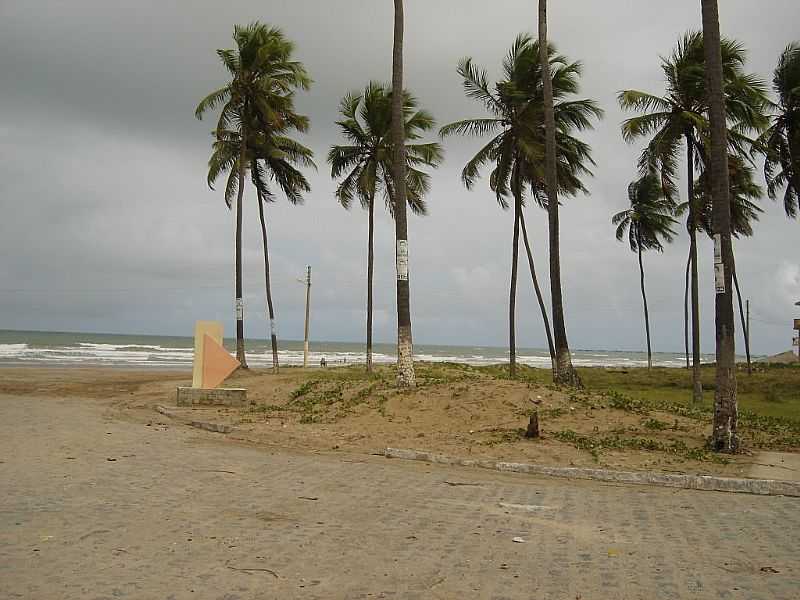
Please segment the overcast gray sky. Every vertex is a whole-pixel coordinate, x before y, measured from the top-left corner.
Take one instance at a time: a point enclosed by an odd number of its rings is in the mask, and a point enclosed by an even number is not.
[[[286,339],[302,338],[303,288],[296,280],[310,263],[314,270],[312,334],[315,339],[361,341],[364,327],[366,216],[360,209],[343,210],[335,201],[324,154],[339,139],[335,124],[340,96],[373,80],[391,79],[392,0],[130,1],[2,0],[0,12],[0,328],[190,335],[195,319],[220,319],[233,332],[233,220],[219,192],[209,191],[204,181],[212,121],[197,122],[192,114],[197,101],[226,80],[214,49],[232,47],[232,25],[257,19],[282,27],[316,82],[297,102],[313,126],[303,141],[315,151],[320,169],[310,177],[314,189],[303,206],[289,207],[284,199],[269,208],[271,255],[279,334]],[[626,185],[634,176],[639,146],[627,147],[618,133],[623,116],[614,98],[623,87],[662,92],[659,56],[668,54],[684,31],[700,27],[700,1],[551,1],[550,33],[560,51],[586,65],[581,95],[599,100],[607,118],[587,136],[598,164],[587,195],[568,200],[562,212],[562,269],[568,331],[572,348],[641,349],[644,338],[636,256],[614,238],[610,215],[626,206]],[[512,213],[500,211],[484,181],[469,193],[462,188],[458,174],[479,140],[447,139],[445,163],[434,175],[429,217],[409,219],[414,338],[420,343],[505,344]],[[482,114],[482,107],[464,97],[455,68],[460,57],[470,55],[493,75],[517,33],[536,30],[536,3],[532,0],[406,0],[406,84],[441,123]],[[737,267],[744,294],[752,300],[754,352],[781,352],[790,346],[794,302],[800,298],[799,223],[786,220],[781,207],[766,199],[755,237],[736,243]],[[749,69],[769,80],[782,48],[799,36],[800,4],[795,0],[721,0],[722,30],[749,48]],[[678,351],[683,347],[683,271],[688,242],[684,233],[664,254],[645,257],[655,350]],[[246,193],[244,254],[247,336],[267,336],[260,234],[254,193]],[[394,340],[393,223],[381,210],[376,220],[376,339]],[[522,346],[546,346],[527,270],[520,271],[518,343]],[[701,241],[702,350],[714,351],[713,260],[710,242]],[[546,286],[546,219],[543,211],[529,209],[528,217],[540,273]]]

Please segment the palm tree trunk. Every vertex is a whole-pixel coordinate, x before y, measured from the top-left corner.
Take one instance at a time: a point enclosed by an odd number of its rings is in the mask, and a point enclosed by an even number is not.
[[[260,190],[258,190],[258,196],[259,214],[261,226],[264,256],[264,267],[266,294],[268,309],[268,313],[270,324],[270,332],[273,363],[273,372],[277,373],[279,368],[276,327],[275,326],[274,308],[271,290],[267,229],[264,213],[264,199]]]
[[[238,189],[236,207],[235,254],[235,297],[236,319],[236,357],[242,369],[248,369],[245,353],[243,318],[244,313],[242,285],[242,217],[243,195],[245,183],[245,158],[247,139],[247,131],[243,124],[241,132],[241,140],[239,164]]]
[[[738,449],[737,429],[738,413],[735,362],[735,330],[732,288],[732,277],[735,271],[731,234],[727,137],[727,127],[723,81],[718,4],[716,0],[702,0],[702,11],[706,73],[706,89],[709,107],[711,137],[710,174],[712,197],[712,227],[716,243],[720,248],[721,264],[714,269],[721,270],[715,297],[716,349],[716,382],[712,444],[716,451],[733,453]]]
[[[524,217],[524,211],[520,210],[520,222],[522,230],[523,238],[534,288],[541,312],[549,349],[551,360],[552,369],[555,370],[555,352],[553,344],[551,329],[546,307],[539,284],[535,269],[534,261],[526,229]]]
[[[741,321],[745,347],[747,364],[747,369],[748,375],[752,375],[752,370],[749,339],[749,332],[747,328],[742,299],[737,275],[734,269],[733,276],[733,281],[737,297],[740,316],[740,321]]]
[[[645,276],[643,266],[641,243],[639,240],[638,247],[638,258],[640,270],[640,278],[641,290],[643,301],[645,322],[647,346],[648,362],[648,370],[652,368],[652,359],[651,342],[649,320],[649,315],[645,289]]]
[[[684,314],[684,329],[685,353],[686,369],[690,369],[689,348],[689,294],[690,278],[691,256],[691,250],[687,259],[685,274]]]
[[[374,261],[374,192],[369,197],[368,238],[368,261],[367,284],[367,310],[366,333],[366,368],[368,372],[372,372],[372,341],[373,309],[373,283]]]
[[[688,189],[691,278],[692,347],[692,357],[693,403],[698,404],[702,402],[703,393],[701,375],[699,295],[696,214],[694,184],[694,149],[692,137],[688,132],[686,136],[687,151]]]
[[[392,136],[394,149],[393,176],[396,197],[394,206],[396,242],[397,298],[398,330],[398,365],[397,382],[399,387],[415,387],[415,377],[413,359],[409,275],[406,191],[406,157],[403,112],[403,53],[404,19],[403,0],[394,0],[394,29],[392,95]]]
[[[512,263],[510,287],[509,300],[509,374],[511,378],[516,378],[516,358],[515,325],[516,291],[517,285],[518,263],[518,252],[520,223],[521,201],[519,195],[515,190],[514,199],[514,226],[512,246]]]
[[[549,65],[547,23],[547,0],[539,0],[539,11],[538,36],[544,98],[544,117],[546,134],[545,145],[545,167],[550,249],[550,277],[555,357],[554,383],[581,387],[580,380],[572,364],[565,326],[561,282],[560,259],[558,184],[553,91]]]

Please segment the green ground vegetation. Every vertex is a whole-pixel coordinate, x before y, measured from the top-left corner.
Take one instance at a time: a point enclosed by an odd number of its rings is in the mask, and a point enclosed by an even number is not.
[[[519,366],[516,383],[532,390],[559,392],[566,399],[559,405],[541,406],[540,414],[553,438],[589,452],[597,458],[602,451],[627,450],[647,450],[695,460],[722,460],[706,450],[698,426],[712,422],[714,367],[708,366],[702,368],[703,385],[707,391],[703,404],[693,405],[691,371],[673,368],[629,369],[585,368],[578,370],[586,388],[579,390],[554,387],[550,370]],[[357,366],[303,372],[283,404],[253,407],[253,411],[296,413],[303,424],[333,422],[360,408],[373,409],[390,421],[394,417],[386,410],[388,398],[413,394],[415,402],[425,397],[425,390],[446,389],[453,407],[484,383],[509,382],[507,365],[478,367],[453,363],[417,363],[417,390],[397,390],[393,366],[379,366],[371,374]],[[746,448],[783,449],[800,449],[800,366],[758,364],[750,376],[742,369],[737,377],[740,418],[739,430]],[[560,424],[560,420],[580,413],[609,414],[607,410],[624,412],[636,416],[636,424],[620,430],[606,428],[575,432],[568,423]],[[519,441],[525,431],[515,429],[491,431],[485,443],[492,445]],[[532,408],[509,404],[509,412],[523,421]],[[499,402],[508,403],[507,399],[495,398]]]

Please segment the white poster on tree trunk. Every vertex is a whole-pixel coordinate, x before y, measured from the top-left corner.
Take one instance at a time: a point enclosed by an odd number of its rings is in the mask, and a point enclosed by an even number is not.
[[[715,266],[715,285],[717,294],[724,294],[726,291],[725,276],[724,265],[721,263],[717,263]]]
[[[397,268],[397,279],[400,281],[407,281],[409,272],[408,249],[408,240],[397,240],[396,266]]]

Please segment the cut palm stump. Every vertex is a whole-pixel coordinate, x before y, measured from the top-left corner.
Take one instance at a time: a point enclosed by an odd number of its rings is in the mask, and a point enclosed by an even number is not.
[[[534,411],[530,416],[529,423],[525,435],[526,438],[539,438],[540,434],[539,430],[538,411]]]
[[[197,321],[195,328],[195,340],[192,387],[177,387],[177,405],[182,406],[206,406],[213,405],[236,406],[246,403],[246,388],[219,388],[218,386],[240,366],[239,362],[228,353],[222,345],[223,335],[222,323],[210,321]]]

